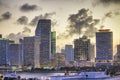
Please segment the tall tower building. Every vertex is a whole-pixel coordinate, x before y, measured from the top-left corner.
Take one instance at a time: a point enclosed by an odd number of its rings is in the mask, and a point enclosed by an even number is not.
[[[20,51],[19,57],[20,61],[19,59],[20,63],[19,61],[20,66],[23,66],[24,54],[24,50],[23,52],[24,48],[24,40],[23,39],[19,39],[19,44],[20,42],[19,47],[19,51],[20,49],[19,53]]]
[[[120,62],[120,44],[118,44],[117,47],[117,52],[114,58],[116,58],[114,60],[118,62]]]
[[[65,45],[65,55],[66,59],[65,57],[66,61],[66,65],[67,64],[71,61],[74,61],[74,50],[72,45]]]
[[[0,38],[2,38],[2,34],[0,34]]]
[[[51,55],[54,56],[55,56],[56,52],[56,32],[54,31],[55,32],[51,32]]]
[[[13,66],[19,66],[20,64],[20,56],[19,58],[20,54],[20,49],[19,45],[21,44],[10,44],[9,47],[9,55],[10,65]]]
[[[8,48],[9,50],[9,44],[13,42],[14,41],[8,40],[10,39],[0,38],[0,66],[4,66],[9,65],[9,57],[8,52],[9,54]]]
[[[65,67],[65,54],[63,53],[56,53],[55,59],[56,57],[55,61],[56,59],[56,67],[60,68],[61,67]]]
[[[39,47],[40,43],[40,38],[36,36],[37,37],[24,37],[24,66],[30,66],[35,68],[41,66],[39,65],[40,61],[40,57],[39,52],[40,54],[39,50],[40,52],[39,48],[40,49]]]
[[[90,53],[89,58],[90,56],[90,61],[94,62],[95,60],[95,46],[92,44],[90,44]]]
[[[120,44],[118,45],[117,46],[117,54],[119,54],[120,56]]]
[[[113,59],[113,33],[108,29],[102,29],[97,32],[96,33],[96,62],[98,62],[97,66],[98,65],[105,65],[103,64],[107,65],[111,65],[111,63]]]
[[[85,60],[89,61],[90,59],[89,55],[90,53],[90,39],[89,39],[85,36],[81,37],[83,38],[75,39],[74,44],[74,60]]]
[[[40,38],[40,43],[41,41],[40,48],[40,66],[43,67],[48,67],[50,65],[51,53],[51,20],[47,19],[40,19],[37,26],[35,33],[35,36],[39,36]]]

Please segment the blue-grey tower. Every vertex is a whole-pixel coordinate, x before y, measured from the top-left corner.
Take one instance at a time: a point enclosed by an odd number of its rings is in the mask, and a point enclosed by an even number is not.
[[[105,66],[111,65],[113,58],[113,35],[112,31],[111,31],[108,29],[101,29],[97,32],[96,33],[96,64],[97,62],[96,66],[103,65],[107,65]]]
[[[51,55],[51,20],[47,19],[40,19],[38,22],[37,27],[35,31],[35,36],[39,36],[40,38],[40,66],[43,67],[48,67],[50,63]]]

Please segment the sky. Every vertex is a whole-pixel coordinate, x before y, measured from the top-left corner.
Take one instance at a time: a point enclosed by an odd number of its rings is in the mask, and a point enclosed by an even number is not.
[[[0,34],[2,34],[4,38],[9,38],[15,40],[17,44],[20,37],[21,38],[22,38],[26,36],[34,36],[37,23],[39,19],[51,19],[52,21],[52,26],[51,24],[52,31],[56,31],[57,35],[56,37],[57,39],[57,51],[59,51],[67,44],[72,44],[74,43],[74,39],[78,39],[78,38],[83,36],[84,35],[89,36],[87,37],[91,39],[91,43],[94,44],[95,44],[95,32],[96,32],[100,29],[111,29],[111,30],[113,33],[114,49],[114,53],[115,51],[116,45],[120,43],[120,0],[0,0]]]

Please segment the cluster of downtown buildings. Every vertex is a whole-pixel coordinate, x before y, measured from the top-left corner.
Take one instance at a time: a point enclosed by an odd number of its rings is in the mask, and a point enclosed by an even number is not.
[[[51,32],[51,20],[47,19],[40,19],[38,22],[37,27],[35,31],[35,36],[25,37],[24,38],[19,40],[19,44],[17,44],[12,40],[4,38],[3,39],[1,34],[0,37],[0,66],[14,66],[18,67],[21,66],[25,68],[31,67],[34,68],[44,68],[56,67],[75,66],[82,66],[80,67],[87,66],[92,66],[109,65],[107,66],[113,65],[115,61],[118,62],[120,61],[120,45],[117,46],[117,53],[114,59],[113,52],[113,32],[108,29],[102,29],[97,32],[96,33],[96,45],[91,44],[90,39],[89,39],[85,36],[79,38],[74,40],[74,47],[73,49],[73,45],[68,45],[70,44],[65,45],[65,49],[63,49],[62,48],[61,53],[56,53],[56,33],[55,31]]]

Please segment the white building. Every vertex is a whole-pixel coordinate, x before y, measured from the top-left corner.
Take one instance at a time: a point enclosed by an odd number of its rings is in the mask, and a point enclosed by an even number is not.
[[[70,61],[74,61],[74,50],[72,45],[65,45],[65,53],[66,61],[66,65],[69,64]]]

